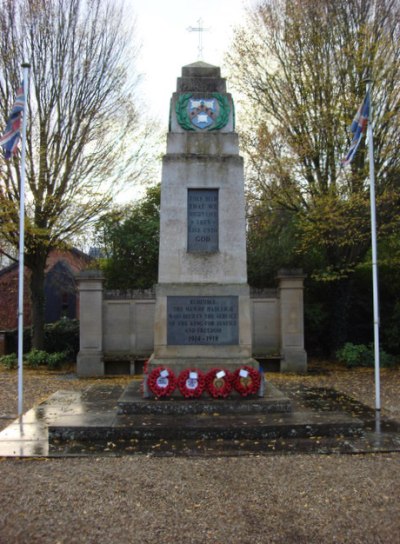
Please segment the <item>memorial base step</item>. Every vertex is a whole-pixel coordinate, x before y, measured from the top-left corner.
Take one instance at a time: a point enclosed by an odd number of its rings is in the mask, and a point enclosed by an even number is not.
[[[57,444],[77,441],[83,443],[133,441],[150,443],[164,441],[180,442],[185,440],[214,441],[293,439],[298,438],[346,436],[354,436],[362,432],[364,422],[338,410],[314,412],[303,409],[292,411],[292,401],[271,384],[267,384],[264,398],[243,398],[238,395],[223,399],[205,398],[190,400],[177,395],[169,399],[145,399],[141,397],[140,381],[134,381],[125,388],[112,409],[82,412],[63,416],[50,423],[48,428],[49,444]]]
[[[111,422],[101,421],[98,416],[89,415],[75,422],[68,419],[54,423],[49,426],[49,442],[56,441],[83,441],[94,442],[98,441],[139,440],[170,441],[193,440],[239,440],[246,439],[257,440],[289,438],[306,438],[324,436],[354,436],[362,432],[363,425],[360,420],[338,413],[320,414],[318,418],[311,418],[308,413],[272,414],[242,415],[183,415],[179,416],[169,415],[143,415],[137,416],[127,415],[119,416]]]
[[[244,366],[249,366],[256,369],[260,367],[259,362],[255,359],[251,357],[206,357],[202,358],[198,357],[175,357],[171,358],[165,357],[158,357],[153,354],[150,358],[148,364],[148,370],[150,371],[160,366],[166,367],[170,368],[177,376],[182,371],[189,368],[198,369],[204,372],[206,372],[214,368],[226,369],[232,372]]]
[[[254,396],[242,397],[236,392],[231,392],[227,398],[212,399],[205,393],[198,399],[186,399],[177,391],[168,399],[144,398],[141,394],[139,381],[132,381],[126,388],[118,401],[118,414],[156,414],[165,415],[208,414],[248,414],[290,412],[292,408],[291,400],[270,383],[266,383],[263,397]]]

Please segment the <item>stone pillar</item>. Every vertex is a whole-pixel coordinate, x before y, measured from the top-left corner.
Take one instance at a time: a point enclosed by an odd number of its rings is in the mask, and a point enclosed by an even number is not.
[[[77,372],[79,376],[100,376],[104,375],[103,347],[103,284],[104,278],[101,272],[96,270],[86,270],[77,275],[79,293],[80,337],[80,350],[77,357]]]
[[[159,268],[154,331],[154,352],[149,364],[149,368],[164,365],[179,373],[184,368],[196,368],[206,371],[214,366],[233,370],[243,365],[260,366],[252,356],[252,342],[249,288],[247,282],[246,253],[246,232],[243,159],[239,154],[238,136],[234,126],[234,107],[232,97],[226,90],[226,81],[221,76],[219,68],[200,61],[183,67],[171,104],[170,127],[167,138],[167,151],[163,159],[161,191]]]
[[[278,274],[280,298],[281,348],[281,371],[286,372],[307,372],[307,356],[304,346],[304,307],[303,302],[304,280],[305,276],[302,274],[302,270],[296,269],[294,270],[281,270]]]

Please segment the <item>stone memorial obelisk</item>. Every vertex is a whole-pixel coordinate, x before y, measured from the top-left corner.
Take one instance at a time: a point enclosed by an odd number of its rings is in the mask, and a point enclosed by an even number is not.
[[[177,82],[177,91],[172,95],[166,154],[163,158],[161,193],[159,271],[156,300],[154,339],[154,352],[149,362],[150,369],[160,365],[167,366],[177,373],[186,368],[205,370],[216,367],[233,370],[245,364],[258,369],[258,363],[252,357],[252,341],[249,290],[247,282],[243,159],[239,155],[238,136],[235,132],[234,104],[218,68],[200,61],[182,68],[182,75]]]

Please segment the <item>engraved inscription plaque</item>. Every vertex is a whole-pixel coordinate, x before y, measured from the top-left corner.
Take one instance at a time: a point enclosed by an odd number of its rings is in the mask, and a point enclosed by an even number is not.
[[[188,252],[205,252],[209,253],[218,251],[218,189],[188,189]]]
[[[212,297],[202,296],[168,296],[167,301],[167,345],[233,345],[238,344],[238,296],[216,296]]]

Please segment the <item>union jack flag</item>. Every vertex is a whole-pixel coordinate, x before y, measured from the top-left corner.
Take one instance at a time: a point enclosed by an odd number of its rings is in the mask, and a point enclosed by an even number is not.
[[[351,163],[357,151],[359,145],[362,139],[363,134],[365,134],[367,128],[369,116],[370,108],[370,98],[368,91],[361,105],[356,114],[350,127],[350,132],[354,135],[348,152],[345,158],[341,162],[342,166],[345,166]]]
[[[24,109],[25,100],[24,91],[24,86],[22,81],[20,88],[18,89],[16,98],[7,122],[6,128],[3,134],[0,138],[0,144],[3,148],[6,159],[10,159],[12,155],[16,153],[19,141],[21,136],[22,116]]]

